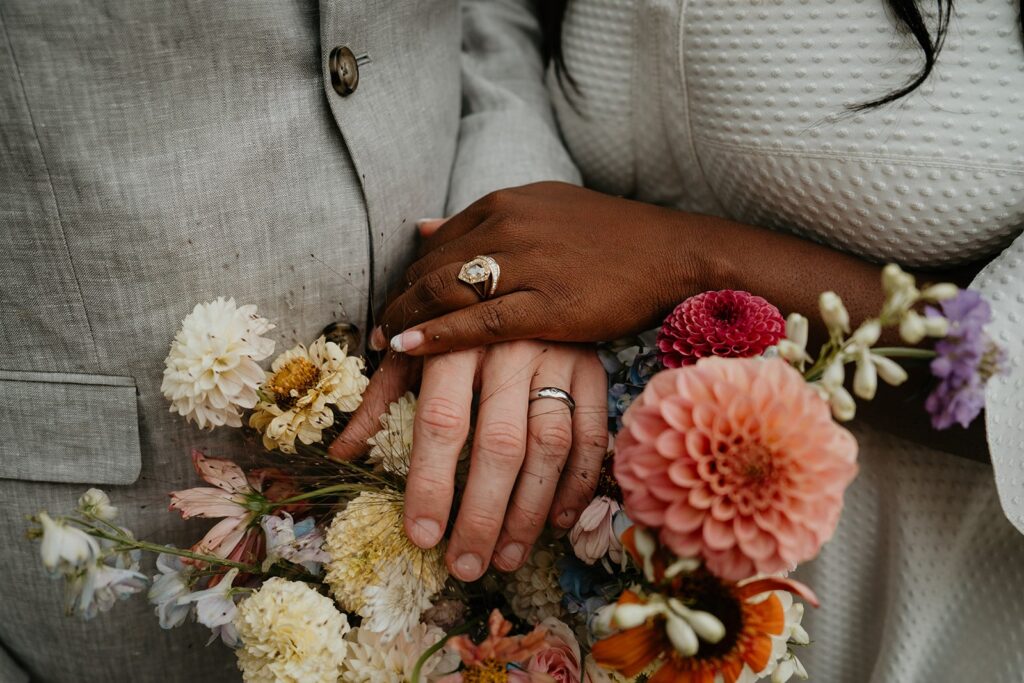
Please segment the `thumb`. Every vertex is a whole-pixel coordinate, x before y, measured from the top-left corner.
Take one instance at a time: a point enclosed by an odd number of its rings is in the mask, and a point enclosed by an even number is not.
[[[395,401],[413,386],[422,369],[422,359],[389,353],[371,378],[360,406],[341,433],[329,447],[328,454],[331,459],[340,461],[356,459],[367,451],[367,440],[380,430],[380,416],[387,412],[390,403]]]

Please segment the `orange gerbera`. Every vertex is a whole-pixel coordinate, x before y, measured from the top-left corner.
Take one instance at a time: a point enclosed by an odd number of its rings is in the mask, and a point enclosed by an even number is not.
[[[714,683],[718,674],[725,683],[737,683],[746,666],[755,674],[764,671],[780,654],[779,645],[785,643],[786,609],[776,591],[794,592],[816,606],[816,599],[809,589],[795,581],[778,578],[764,578],[738,584],[722,580],[703,569],[665,580],[666,558],[659,552],[647,559],[654,583],[666,596],[680,600],[696,609],[714,614],[725,628],[725,637],[714,643],[701,640],[695,656],[685,656],[678,651],[669,638],[665,616],[655,616],[638,626],[627,628],[595,643],[591,653],[600,665],[628,677],[635,677],[655,664],[656,668],[648,683]],[[635,592],[625,591],[618,600],[618,605],[647,603],[647,599]],[[638,558],[633,529],[623,535],[623,542],[642,567],[643,558]]]

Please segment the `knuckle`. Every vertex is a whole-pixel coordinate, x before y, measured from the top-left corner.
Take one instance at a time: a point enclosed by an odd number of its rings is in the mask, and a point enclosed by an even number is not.
[[[489,454],[499,457],[513,457],[517,458],[521,456],[525,448],[524,440],[521,428],[514,423],[506,421],[490,421],[480,427],[478,434],[479,443],[482,448],[486,449]]]
[[[471,541],[489,539],[497,534],[500,529],[503,520],[494,511],[475,506],[461,511],[457,524],[460,530],[460,536]]]
[[[571,447],[572,443],[572,434],[570,426],[563,421],[552,421],[537,430],[535,437],[537,443],[543,447],[543,452],[552,455],[562,455],[567,454]]]
[[[596,426],[583,428],[581,431],[580,439],[584,447],[595,451],[601,451],[602,453],[607,450],[609,439],[609,434],[607,428]]]
[[[485,333],[492,337],[498,337],[504,330],[507,318],[505,306],[496,303],[493,305],[484,307],[480,314],[479,321],[481,326]]]
[[[425,276],[422,280],[421,286],[419,290],[419,300],[424,303],[429,303],[447,298],[451,290],[451,282],[447,276],[439,271],[433,271]]]
[[[410,468],[410,472],[407,483],[407,499],[412,500],[417,498],[416,493],[425,493],[434,496],[445,493],[452,488],[453,483],[447,475],[437,468],[420,466],[418,469],[414,462]]]
[[[422,401],[417,411],[417,417],[421,426],[425,428],[430,436],[444,442],[452,442],[463,438],[469,425],[469,417],[461,407],[453,401],[444,397],[437,396],[428,398]]]
[[[512,193],[507,189],[500,189],[491,192],[480,199],[477,203],[480,209],[489,214],[499,213],[503,208],[508,206],[512,197]]]
[[[536,538],[546,522],[548,511],[540,511],[535,508],[514,504],[509,511],[505,527],[508,535],[517,540],[526,539],[532,540]]]

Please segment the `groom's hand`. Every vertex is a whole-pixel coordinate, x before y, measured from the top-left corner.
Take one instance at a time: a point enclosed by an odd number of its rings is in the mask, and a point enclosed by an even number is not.
[[[406,531],[413,542],[422,547],[434,547],[445,535],[455,497],[456,470],[469,433],[474,392],[480,396],[467,480],[450,535],[446,561],[453,575],[465,581],[478,579],[490,564],[508,572],[522,565],[547,520],[557,528],[570,529],[592,496],[607,449],[607,379],[594,351],[581,347],[533,342],[515,342],[424,359],[406,496]],[[388,409],[382,398],[399,396],[411,383],[394,356],[387,363],[392,378],[404,377],[406,381],[367,391],[362,408],[330,450],[333,456],[351,457],[365,450],[365,439],[378,429],[378,416]],[[576,400],[575,413],[557,399],[530,400],[534,389],[560,387]]]

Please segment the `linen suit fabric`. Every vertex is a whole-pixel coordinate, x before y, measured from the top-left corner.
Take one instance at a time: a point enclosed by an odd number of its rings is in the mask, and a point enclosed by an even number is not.
[[[897,32],[881,1],[779,0],[770,3],[703,0],[580,0],[570,4],[563,35],[565,61],[580,90],[567,89],[549,75],[558,122],[587,184],[612,193],[800,235],[875,261],[934,268],[987,260],[974,285],[993,305],[991,333],[1008,352],[1010,372],[990,382],[986,416],[992,466],[933,451],[854,422],[860,449],[860,474],[846,494],[846,507],[834,539],[796,574],[816,590],[823,606],[804,617],[813,645],[797,652],[814,680],[836,683],[959,683],[972,680],[1019,683],[1024,667],[1024,435],[1024,189],[1024,59],[1015,0],[959,1],[936,71],[920,89],[895,104],[854,114],[846,108],[898,88],[921,65],[919,48]],[[906,410],[921,410],[921,396],[909,401]]]
[[[184,547],[199,540],[209,521],[183,522],[166,508],[166,492],[196,484],[187,451],[202,446],[212,456],[241,455],[242,443],[234,429],[202,432],[171,413],[159,390],[164,359],[176,329],[195,304],[224,295],[258,306],[260,314],[276,322],[277,351],[311,341],[327,323],[343,319],[369,330],[368,310],[384,299],[413,255],[416,218],[435,216],[497,188],[542,179],[576,180],[576,171],[560,145],[540,78],[537,29],[525,2],[455,2],[446,0],[165,2],[154,0],[9,0],[0,5],[0,250],[6,256],[0,279],[0,559],[0,681],[220,681],[238,678],[231,652],[218,644],[204,647],[209,631],[193,623],[165,634],[144,597],[136,597],[87,623],[64,616],[59,583],[44,576],[36,545],[24,539],[28,514],[69,511],[88,484],[104,487],[123,514],[119,519],[139,536]],[[368,56],[356,91],[343,99],[330,86],[328,54],[338,44]],[[461,41],[464,24],[468,35],[495,30],[502,39]],[[515,126],[508,127],[504,107],[515,109]],[[488,146],[489,137],[504,137],[504,146]]]

